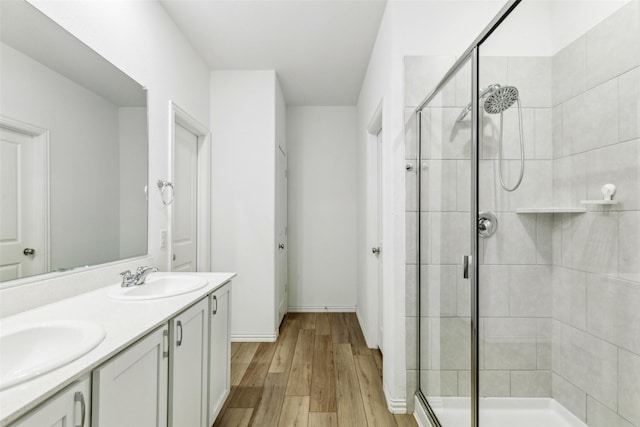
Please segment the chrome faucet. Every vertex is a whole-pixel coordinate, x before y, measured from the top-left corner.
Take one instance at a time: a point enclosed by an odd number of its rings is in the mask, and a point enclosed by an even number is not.
[[[120,273],[122,280],[121,287],[129,287],[144,284],[146,278],[149,273],[153,272],[157,272],[160,270],[155,267],[143,266],[137,268],[135,276],[129,269]]]

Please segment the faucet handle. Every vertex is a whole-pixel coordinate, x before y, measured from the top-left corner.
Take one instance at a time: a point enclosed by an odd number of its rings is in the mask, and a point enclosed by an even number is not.
[[[151,269],[151,267],[145,266],[141,266],[136,269],[136,273],[135,275],[136,279],[137,279],[143,275],[146,271]]]
[[[126,270],[118,274],[123,277],[122,278],[121,286],[125,287],[126,286],[130,283],[133,278],[133,276],[130,270]]]

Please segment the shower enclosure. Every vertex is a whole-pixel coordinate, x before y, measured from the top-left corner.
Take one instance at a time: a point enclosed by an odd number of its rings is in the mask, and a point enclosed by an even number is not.
[[[409,149],[407,160],[417,167],[407,167],[408,199],[417,194],[415,206],[407,209],[408,222],[414,219],[418,245],[408,255],[408,273],[417,275],[417,324],[418,354],[415,363],[418,402],[433,426],[452,427],[575,426],[640,427],[640,1],[525,0],[509,2],[463,55],[450,61],[453,65],[428,94],[406,94],[406,105],[413,109],[406,136],[416,135],[415,158]],[[421,66],[427,74],[448,59],[440,57],[407,57],[407,79],[414,78]]]

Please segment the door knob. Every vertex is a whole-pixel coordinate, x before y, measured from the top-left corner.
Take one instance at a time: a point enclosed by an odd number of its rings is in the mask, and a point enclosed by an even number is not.
[[[23,252],[24,256],[33,255],[35,254],[35,249],[31,248],[25,248]]]
[[[283,250],[285,247],[284,243],[280,243],[278,247],[279,247],[279,249]]]
[[[381,252],[381,251],[380,247],[373,247],[372,249],[372,253],[375,254],[380,254]]]

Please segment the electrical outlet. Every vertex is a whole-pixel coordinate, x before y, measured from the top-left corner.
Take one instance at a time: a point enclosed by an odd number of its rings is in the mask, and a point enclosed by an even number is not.
[[[165,230],[161,230],[160,233],[160,248],[166,248],[167,246],[167,231]]]

